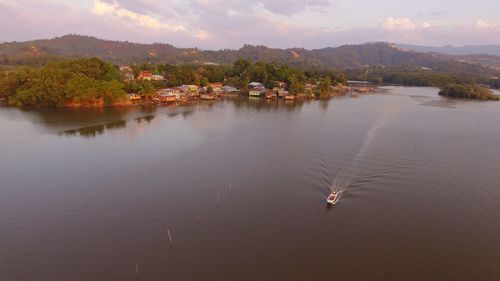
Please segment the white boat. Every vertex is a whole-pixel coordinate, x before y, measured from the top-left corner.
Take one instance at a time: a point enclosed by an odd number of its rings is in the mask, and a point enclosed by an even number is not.
[[[201,99],[206,100],[214,100],[216,97],[214,95],[206,94],[201,94],[200,97]]]
[[[335,205],[337,203],[340,196],[340,192],[333,191],[327,198],[327,203],[331,205]]]

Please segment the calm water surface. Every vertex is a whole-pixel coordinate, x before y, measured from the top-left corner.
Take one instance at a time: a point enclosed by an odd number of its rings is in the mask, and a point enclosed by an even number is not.
[[[0,281],[18,281],[231,280],[500,280],[500,103],[450,100],[438,97],[436,88],[383,87],[374,94],[300,103],[270,102],[245,98],[173,108],[139,108],[88,110],[22,110],[0,107]],[[344,184],[341,200],[332,208],[326,208],[325,197],[333,180],[340,175]]]

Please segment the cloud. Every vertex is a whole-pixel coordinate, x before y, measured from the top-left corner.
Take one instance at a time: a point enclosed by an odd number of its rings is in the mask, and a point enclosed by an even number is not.
[[[322,9],[327,8],[333,6],[335,2],[331,0],[290,0],[286,1],[272,0],[262,0],[257,2],[251,1],[249,3],[260,3],[264,8],[273,13],[288,16],[293,15],[304,10],[313,9]]]
[[[121,7],[115,0],[112,4],[99,0],[95,0],[93,6],[91,10],[95,15],[104,16],[113,16],[122,19],[126,20],[141,27],[155,29],[161,29],[174,32],[187,32],[187,30],[184,26],[180,25],[170,25],[164,22],[162,22],[148,15],[141,14],[133,12]]]
[[[421,28],[428,28],[432,27],[432,24],[425,22],[424,22],[420,24]]]
[[[496,24],[492,24],[485,21],[486,20],[478,19],[475,23],[475,28],[480,29],[490,29],[499,28],[500,26],[500,25]]]
[[[315,48],[379,41],[428,45],[500,43],[500,26],[481,19],[469,25],[455,25],[423,16],[406,17],[394,16],[379,20],[366,20],[368,24],[343,27],[336,22],[337,0],[288,0],[164,0],[160,1],[144,0],[0,0],[0,33],[3,41],[24,40],[39,38],[49,38],[70,33],[76,33],[114,40],[123,40],[146,43],[159,42],[170,43],[179,47],[199,47],[205,49],[238,48],[245,44],[264,45],[272,47],[298,47]],[[331,18],[332,26],[316,24],[316,18]]]
[[[381,23],[382,27],[387,30],[414,30],[418,27],[417,26],[411,19],[407,18],[399,18],[389,17],[389,18],[382,20]]]
[[[229,0],[225,1],[217,0],[181,0],[183,1],[167,0],[160,1],[154,0],[99,0],[110,4],[117,3],[122,7],[134,12],[142,14],[155,14],[162,17],[174,17],[178,19],[188,16],[191,19],[196,19],[198,14],[203,13],[203,11],[198,9],[200,7],[215,5],[222,11],[231,11],[240,14],[254,14],[260,12],[269,13],[280,16],[292,16],[296,14],[311,10],[318,11],[323,11],[327,8],[334,6],[337,0],[244,0]]]

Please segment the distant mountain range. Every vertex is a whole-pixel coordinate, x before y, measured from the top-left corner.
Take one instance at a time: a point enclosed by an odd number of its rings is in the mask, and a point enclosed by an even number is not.
[[[60,57],[69,58],[94,56],[114,63],[118,65],[126,65],[134,63],[164,63],[177,64],[181,63],[232,64],[236,59],[241,58],[257,61],[275,61],[297,66],[303,66],[312,65],[337,68],[341,70],[352,69],[368,66],[388,66],[405,64],[440,71],[461,71],[472,72],[477,70],[477,66],[466,65],[458,61],[469,62],[475,62],[465,58],[435,53],[423,53],[432,50],[425,47],[384,43],[370,43],[358,45],[346,45],[334,48],[326,48],[310,50],[299,48],[282,49],[259,46],[245,45],[238,50],[226,49],[216,51],[193,48],[178,48],[168,44],[159,43],[151,44],[143,44],[119,41],[110,41],[88,36],[76,35],[66,35],[58,38],[20,42],[6,42],[0,44],[0,64],[9,64],[13,65],[26,64],[40,64],[52,59]],[[443,50],[449,50],[445,46]]]
[[[418,52],[440,54],[453,56],[454,59],[465,62],[470,63],[480,64],[500,69],[500,45],[486,45],[464,46],[460,47],[448,46],[439,47],[419,46],[415,45],[397,44],[401,49],[409,51],[414,51]]]
[[[398,44],[398,48],[399,47],[406,50],[410,50],[419,52],[430,53],[437,53],[456,56],[481,55],[500,56],[500,45],[474,45],[457,47],[449,45],[447,46],[437,47],[423,46],[402,44]]]

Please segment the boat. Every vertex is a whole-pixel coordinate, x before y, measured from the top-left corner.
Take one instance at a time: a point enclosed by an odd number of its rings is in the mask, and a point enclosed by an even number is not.
[[[216,97],[213,95],[205,94],[201,94],[200,97],[201,99],[206,100],[214,100]]]
[[[328,199],[326,200],[329,205],[335,205],[337,203],[340,196],[340,192],[332,191],[330,195],[326,198]]]

